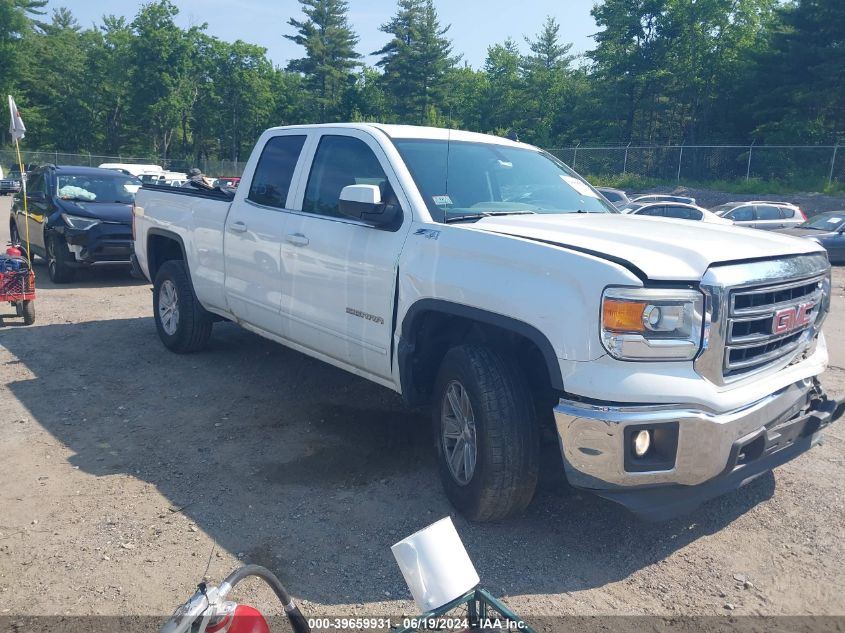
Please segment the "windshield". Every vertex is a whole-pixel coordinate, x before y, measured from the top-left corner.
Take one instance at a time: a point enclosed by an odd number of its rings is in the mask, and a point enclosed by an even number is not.
[[[845,211],[822,214],[812,218],[800,226],[806,228],[830,231],[835,231],[842,227],[845,222]]]
[[[135,193],[139,190],[141,183],[137,178],[123,175],[117,173],[113,176],[109,175],[57,175],[57,195],[62,199],[92,202],[121,203],[130,204],[134,202]]]
[[[552,156],[535,150],[485,143],[440,140],[400,139],[393,142],[406,164],[432,216],[436,221],[445,222],[495,215],[530,213],[556,214],[585,212],[602,213],[617,213],[616,209],[606,203],[597,192],[574,172]]]

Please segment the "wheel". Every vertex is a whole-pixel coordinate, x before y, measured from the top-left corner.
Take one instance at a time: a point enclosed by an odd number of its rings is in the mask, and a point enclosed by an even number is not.
[[[46,243],[46,251],[49,277],[55,283],[60,284],[67,283],[73,280],[76,274],[76,269],[71,266],[70,262],[74,261],[65,241],[61,236],[55,233],[51,233],[47,236]]]
[[[24,324],[27,325],[32,325],[35,321],[35,305],[33,300],[24,300],[18,304],[19,315],[23,316]]]
[[[163,264],[156,275],[153,291],[153,305],[156,328],[163,343],[170,350],[179,353],[188,353],[198,351],[205,347],[211,334],[214,319],[200,304],[194,293],[190,279],[184,263],[180,260],[169,260]]]
[[[446,493],[452,504],[467,518],[474,521],[497,521],[524,510],[530,502],[536,488],[539,466],[539,430],[529,392],[520,375],[503,357],[489,348],[478,345],[463,345],[451,349],[443,359],[435,384],[435,403],[433,415],[440,476]]]

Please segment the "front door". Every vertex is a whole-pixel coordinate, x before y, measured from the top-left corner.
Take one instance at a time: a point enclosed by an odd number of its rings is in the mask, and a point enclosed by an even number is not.
[[[37,172],[28,179],[26,189],[28,217],[24,217],[22,202],[19,209],[20,220],[16,222],[20,235],[21,242],[25,243],[27,238],[26,231],[26,224],[28,224],[29,232],[29,238],[33,251],[41,255],[45,255],[44,224],[50,212],[51,200],[48,194],[48,182],[44,172]]]
[[[239,321],[284,338],[287,333],[286,321],[282,315],[282,289],[283,277],[290,274],[283,266],[281,258],[281,245],[288,216],[284,211],[293,195],[291,188],[300,155],[307,136],[300,132],[271,136],[267,141],[257,162],[251,182],[240,184],[241,191],[246,190],[247,194],[236,195],[226,220],[224,235],[225,285],[226,300],[230,311]]]
[[[282,247],[282,260],[294,271],[288,304],[292,340],[321,354],[385,378],[390,378],[390,347],[397,261],[410,224],[409,206],[401,193],[397,197],[397,179],[383,150],[368,133],[355,130],[327,130],[319,139],[304,190],[298,201],[298,212],[291,213]],[[396,204],[405,209],[403,224],[390,230],[375,228],[357,220],[341,216],[338,209],[340,192],[345,186],[353,184],[375,184],[381,188],[383,200]]]

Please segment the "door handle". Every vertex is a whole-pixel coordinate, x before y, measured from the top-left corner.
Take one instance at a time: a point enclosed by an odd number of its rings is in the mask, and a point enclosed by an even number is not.
[[[232,222],[229,227],[230,231],[238,233],[242,233],[247,230],[247,226],[244,222],[240,221]]]
[[[300,247],[308,245],[310,242],[308,238],[302,234],[298,233],[293,234],[288,234],[286,237],[286,241],[292,245]]]

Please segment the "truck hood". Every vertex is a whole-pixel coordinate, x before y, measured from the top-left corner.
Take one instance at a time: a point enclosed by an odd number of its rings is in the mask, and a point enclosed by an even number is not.
[[[710,265],[717,263],[766,258],[823,251],[816,242],[760,230],[683,220],[634,216],[621,214],[571,214],[502,215],[483,218],[468,227],[548,243],[589,253],[605,259],[622,262],[637,269],[650,280],[700,280]]]

